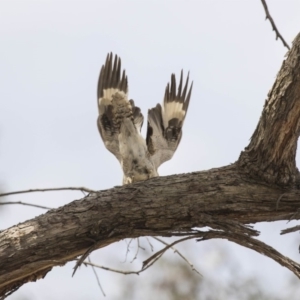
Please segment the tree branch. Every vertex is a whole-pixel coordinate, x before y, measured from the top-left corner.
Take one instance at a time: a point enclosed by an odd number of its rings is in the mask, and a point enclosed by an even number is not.
[[[282,42],[285,47],[289,50],[291,49],[284,39],[277,28],[277,27],[270,13],[269,12],[266,1],[265,0],[261,0],[263,6],[266,14],[266,19],[269,19],[270,22],[272,27],[273,31],[275,31],[276,37],[276,41],[279,38]]]
[[[98,285],[104,297],[107,295],[105,293],[100,282],[100,280],[97,273],[95,269],[95,267],[91,261],[89,256],[88,259],[89,264],[91,267],[96,278],[97,282]]]
[[[173,248],[176,244],[192,239],[196,239],[194,238],[200,235],[196,233],[193,235],[191,235],[175,241],[170,244],[167,244],[164,248],[160,250],[155,253],[150,257],[143,262],[143,266],[142,269],[147,268],[150,266],[160,258],[168,249]]]
[[[254,178],[260,178],[271,184],[278,184],[283,186],[299,184],[299,174],[295,160],[297,146],[297,142],[300,132],[300,33],[293,42],[293,47],[288,53],[286,60],[284,61],[266,101],[264,107],[263,111],[256,129],[251,138],[250,143],[241,154],[238,162],[240,167],[245,173],[246,176]]]
[[[201,273],[196,269],[195,268],[191,262],[176,248],[173,246],[171,246],[171,248],[174,252],[175,253],[179,255],[190,267],[192,270],[193,271],[195,272],[202,277],[203,277]],[[152,238],[162,243],[167,246],[168,246],[170,245],[163,240],[159,238],[155,237]]]
[[[210,231],[200,239],[197,241],[203,241],[208,239],[212,239],[219,238],[226,239],[235,243],[240,244],[240,245],[251,249],[270,258],[271,258],[277,262],[281,265],[289,269],[300,279],[300,265],[294,261],[284,256],[276,250],[270,246],[260,241],[248,236],[234,233]]]
[[[61,187],[59,188],[54,188],[36,189],[32,189],[16,191],[5,193],[0,194],[0,197],[8,196],[12,195],[28,193],[37,192],[41,192],[56,191],[60,191],[75,190],[89,193],[97,191],[93,190],[83,187]]]
[[[280,234],[282,235],[285,234],[297,231],[300,231],[300,225],[298,225],[282,230]]]
[[[125,238],[134,238],[142,236],[179,236],[199,233],[193,228],[207,226],[219,230],[249,236],[258,235],[256,231],[241,224],[263,221],[286,220],[290,218],[298,208],[300,191],[292,189],[286,192],[276,211],[276,202],[282,191],[276,187],[262,185],[254,181],[248,182],[241,176],[236,165],[195,173],[155,178],[147,181],[90,194],[81,200],[77,200],[60,208],[51,210],[44,214],[0,232],[0,296],[26,282],[43,278],[53,266],[62,265],[87,251],[92,245],[95,250]]]
[[[280,71],[263,110],[261,118],[248,146],[242,153],[237,163],[216,169],[194,173],[155,178],[142,182],[97,192],[92,192],[87,196],[57,209],[53,209],[44,214],[0,232],[0,296],[7,295],[27,282],[43,278],[54,266],[63,265],[83,254],[78,264],[93,250],[104,247],[121,239],[145,236],[189,236],[182,239],[200,237],[199,241],[214,238],[224,238],[268,256],[289,269],[299,277],[300,269],[298,264],[280,254],[276,250],[253,238],[259,233],[245,224],[266,221],[300,219],[298,214],[300,193],[297,183],[299,175],[295,162],[296,147],[300,129],[300,33],[296,38]],[[144,266],[148,266],[157,260],[164,251],[155,253],[150,262],[146,261]],[[208,232],[202,232],[197,229],[206,226],[213,228]],[[165,250],[174,245],[174,243],[167,246]]]
[[[39,208],[43,209],[47,209],[48,210],[52,208],[44,206],[28,203],[20,201],[11,201],[9,202],[0,202],[0,205],[14,205],[14,204],[27,206]]]

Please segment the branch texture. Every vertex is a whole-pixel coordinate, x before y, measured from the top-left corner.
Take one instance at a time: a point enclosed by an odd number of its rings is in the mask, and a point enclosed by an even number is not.
[[[76,266],[81,264],[90,252],[125,238],[135,238],[143,236],[188,236],[180,240],[195,238],[202,240],[213,238],[224,238],[268,256],[289,269],[300,278],[300,268],[298,264],[283,256],[274,249],[255,239],[258,233],[246,224],[264,221],[269,221],[299,219],[299,206],[300,192],[298,182],[299,176],[295,161],[296,150],[300,129],[300,33],[296,38],[286,60],[284,62],[266,102],[259,122],[248,147],[242,152],[238,161],[232,165],[201,172],[155,178],[142,182],[97,192],[90,191],[89,195],[81,199],[0,232],[0,297],[8,295],[27,282],[42,278],[55,266],[62,265],[81,256]],[[167,246],[144,262],[144,268],[154,263],[174,243]],[[205,226],[212,228],[209,232],[202,232],[198,229]],[[295,227],[282,232],[286,233],[299,229]]]
[[[156,178],[143,182],[93,193],[80,200],[75,201],[63,207],[51,210],[40,216],[0,232],[0,295],[18,287],[27,282],[43,278],[53,266],[62,265],[87,252],[90,248],[94,250],[126,238],[134,238],[142,236],[173,236],[196,235],[200,233],[194,228],[207,226],[220,231],[247,237],[256,236],[257,232],[243,224],[263,221],[286,220],[295,215],[299,205],[300,190],[292,190],[284,194],[276,210],[277,200],[282,193],[281,189],[259,184],[253,181],[247,182],[240,173],[236,165],[231,165],[223,168],[188,174]]]
[[[299,184],[299,175],[295,160],[297,146],[297,142],[300,132],[300,33],[293,42],[293,47],[288,53],[287,58],[283,63],[281,69],[265,103],[264,108],[257,127],[251,138],[250,143],[241,154],[239,161],[239,165],[248,177],[256,178],[260,178],[269,183],[274,184],[278,184],[282,186]]]

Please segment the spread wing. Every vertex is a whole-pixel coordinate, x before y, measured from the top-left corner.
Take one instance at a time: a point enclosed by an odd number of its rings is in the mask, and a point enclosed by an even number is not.
[[[107,149],[115,155],[119,161],[121,161],[121,157],[119,149],[119,135],[121,126],[124,119],[127,118],[131,119],[137,129],[140,131],[143,121],[143,116],[141,113],[140,108],[135,106],[133,100],[128,100],[128,84],[125,70],[123,70],[121,77],[121,60],[116,54],[114,60],[111,52],[107,57],[105,64],[101,69],[98,84],[97,94],[98,100],[98,108],[99,114],[97,122],[99,132],[104,143]]]
[[[163,107],[159,104],[148,111],[148,122],[147,135],[146,139],[148,150],[157,169],[164,162],[171,159],[179,144],[182,136],[182,128],[189,104],[193,82],[188,90],[189,76],[188,74],[184,88],[182,84],[183,78],[183,72],[181,72],[180,82],[176,94],[176,79],[173,73],[171,77],[171,84],[168,83],[165,92]]]

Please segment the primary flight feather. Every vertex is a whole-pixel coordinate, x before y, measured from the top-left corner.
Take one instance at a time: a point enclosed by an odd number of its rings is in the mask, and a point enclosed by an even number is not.
[[[110,53],[101,69],[99,78],[97,91],[99,116],[97,122],[98,128],[102,139],[107,149],[114,154],[119,161],[123,170],[123,184],[127,184],[148,179],[154,177],[159,176],[157,171],[159,166],[166,161],[171,159],[180,142],[182,134],[182,128],[189,104],[193,83],[189,86],[189,74],[185,83],[183,87],[183,72],[181,72],[179,84],[177,89],[175,74],[171,75],[171,84],[167,85],[164,98],[163,105],[158,104],[153,108],[148,110],[148,123],[146,141],[140,133],[144,118],[139,107],[135,106],[134,100],[128,100],[128,80],[124,69],[121,74],[121,60],[116,54],[113,60],[113,54]]]

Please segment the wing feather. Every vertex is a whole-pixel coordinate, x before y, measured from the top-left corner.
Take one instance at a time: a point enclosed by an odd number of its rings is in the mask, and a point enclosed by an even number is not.
[[[129,100],[129,101],[132,107],[133,117],[135,126],[138,131],[139,132],[140,132],[143,124],[144,118],[139,107],[135,106],[135,104],[133,100]]]
[[[176,79],[173,73],[171,77],[171,84],[168,83],[165,92],[163,107],[159,104],[148,111],[148,124],[146,141],[148,149],[156,168],[166,161],[171,159],[179,144],[182,136],[182,128],[188,108],[192,90],[193,82],[188,91],[189,79],[189,73],[184,87],[182,91],[183,73],[181,70],[181,74],[177,92],[176,91]]]
[[[125,117],[132,120],[139,131],[143,122],[143,116],[139,108],[135,106],[133,100],[128,101],[128,83],[125,70],[123,70],[121,77],[121,60],[116,54],[113,60],[113,54],[111,53],[107,55],[105,64],[101,69],[98,82],[97,94],[98,100],[98,108],[99,114],[97,122],[99,132],[104,143],[107,149],[115,155],[120,162],[122,160],[119,148],[119,135],[122,123]]]

